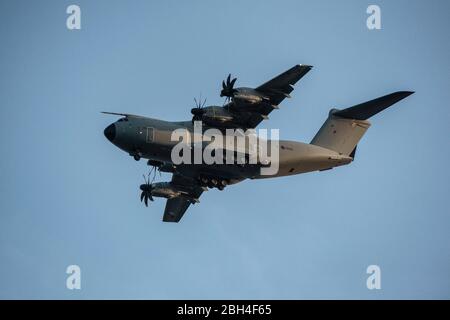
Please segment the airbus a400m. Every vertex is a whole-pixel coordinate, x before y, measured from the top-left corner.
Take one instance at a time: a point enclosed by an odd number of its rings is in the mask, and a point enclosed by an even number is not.
[[[412,91],[400,91],[344,109],[331,109],[327,118],[310,143],[280,140],[275,141],[271,140],[266,141],[270,147],[276,146],[277,158],[277,170],[271,174],[262,174],[262,170],[272,163],[265,163],[259,159],[255,162],[248,161],[252,156],[250,150],[256,149],[251,144],[239,149],[234,146],[232,151],[225,145],[220,152],[225,156],[232,153],[232,161],[226,161],[222,163],[188,162],[179,163],[173,159],[173,150],[181,142],[173,140],[173,133],[181,128],[193,136],[197,120],[202,123],[202,134],[211,129],[215,129],[227,137],[227,129],[246,132],[250,129],[255,129],[274,110],[279,109],[281,103],[285,98],[289,98],[295,84],[313,68],[307,65],[297,65],[255,88],[235,87],[236,78],[232,79],[230,75],[223,81],[220,96],[226,99],[223,106],[205,106],[205,101],[197,101],[196,107],[191,110],[192,119],[181,122],[171,122],[132,114],[104,112],[122,117],[105,128],[104,133],[109,141],[130,155],[136,160],[147,159],[149,165],[162,172],[172,173],[171,182],[153,182],[149,175],[140,187],[142,200],[146,205],[156,197],[162,197],[167,199],[163,220],[167,222],[178,222],[191,204],[198,202],[201,194],[209,189],[216,188],[220,190],[247,179],[257,179],[281,177],[309,172],[326,170],[351,163],[355,158],[357,145],[370,125],[369,118],[410,95]],[[200,145],[201,151],[209,147],[203,140]],[[194,153],[196,146],[191,142],[188,149]],[[261,138],[257,137],[256,142],[260,142]],[[247,161],[237,161],[242,158]]]

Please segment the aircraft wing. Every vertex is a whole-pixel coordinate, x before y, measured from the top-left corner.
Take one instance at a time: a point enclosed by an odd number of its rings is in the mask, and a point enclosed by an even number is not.
[[[167,200],[163,218],[163,222],[179,222],[190,205],[192,203],[199,200],[198,199],[204,191],[193,178],[186,177],[181,175],[175,172],[172,177],[171,183],[176,186],[181,190],[187,193],[185,195],[173,198]]]
[[[277,105],[281,103],[285,98],[290,97],[289,94],[295,89],[291,86],[297,82],[312,69],[312,66],[306,65],[297,65],[279,75],[260,86],[256,88],[256,90],[263,93],[268,97],[273,105]]]
[[[263,120],[268,118],[267,116],[272,110],[277,109],[279,104],[286,98],[290,98],[290,93],[294,90],[293,85],[297,82],[312,69],[312,66],[306,65],[297,65],[256,88],[254,89],[262,94],[269,99],[261,103],[249,116],[247,123],[249,128],[254,128]]]

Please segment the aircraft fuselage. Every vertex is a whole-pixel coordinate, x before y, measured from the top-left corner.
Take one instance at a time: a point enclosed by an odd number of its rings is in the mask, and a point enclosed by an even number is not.
[[[228,179],[230,184],[249,178],[254,179],[285,176],[320,170],[324,170],[350,163],[353,158],[319,146],[295,141],[279,140],[279,162],[277,174],[269,175],[261,175],[261,164],[185,164],[173,165],[171,154],[173,147],[180,142],[171,139],[173,132],[178,129],[184,129],[193,135],[194,127],[191,121],[179,122],[172,122],[142,117],[129,116],[120,119],[105,129],[105,135],[112,143],[138,160],[142,158],[152,161],[164,163],[168,173],[174,170],[188,176],[203,176]],[[268,144],[273,143],[269,139]]]

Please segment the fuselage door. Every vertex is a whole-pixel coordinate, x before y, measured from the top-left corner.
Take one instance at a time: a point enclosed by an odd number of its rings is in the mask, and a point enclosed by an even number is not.
[[[147,127],[146,130],[146,142],[149,143],[153,143],[154,139],[154,128],[150,127]]]

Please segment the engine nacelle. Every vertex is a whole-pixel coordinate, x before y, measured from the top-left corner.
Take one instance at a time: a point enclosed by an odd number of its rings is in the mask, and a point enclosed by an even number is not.
[[[232,99],[236,107],[241,107],[246,105],[259,103],[268,99],[262,93],[252,88],[240,87],[242,88],[236,88]]]
[[[153,183],[151,186],[151,192],[152,196],[157,197],[161,197],[169,199],[182,195],[182,192],[175,187],[169,182],[161,182],[157,183]]]
[[[156,167],[162,172],[172,173],[175,172],[175,168],[172,164],[155,160],[151,160],[151,159],[147,161],[147,165]]]
[[[212,126],[219,126],[222,124],[232,122],[234,119],[234,115],[224,108],[217,106],[210,106],[203,108],[195,108],[190,111],[194,116],[192,121],[202,121],[206,124]]]

